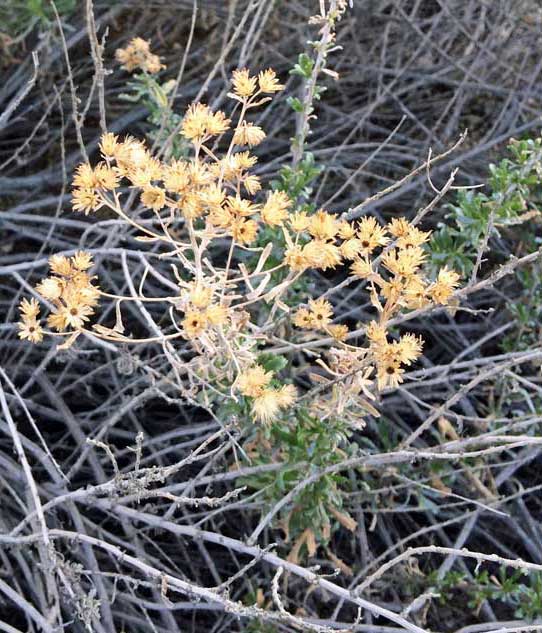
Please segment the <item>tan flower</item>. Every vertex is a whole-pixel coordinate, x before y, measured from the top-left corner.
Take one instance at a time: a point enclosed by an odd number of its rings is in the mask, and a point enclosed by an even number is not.
[[[310,217],[310,223],[308,229],[309,233],[315,238],[321,240],[328,240],[332,239],[337,235],[339,228],[339,224],[334,216],[333,216],[322,209]]]
[[[17,326],[19,330],[18,337],[23,340],[27,340],[33,343],[40,343],[43,339],[43,330],[37,320],[33,319],[26,319],[25,321],[19,322]]]
[[[237,145],[248,145],[250,148],[258,145],[264,140],[266,135],[262,128],[256,126],[252,123],[243,121],[240,126],[237,127],[234,133],[233,142]]]
[[[205,313],[207,319],[211,325],[218,326],[222,326],[226,324],[228,320],[229,314],[228,309],[224,306],[218,304],[208,306]]]
[[[260,395],[265,387],[270,383],[273,373],[271,372],[267,372],[261,365],[255,365],[239,374],[235,382],[235,385],[242,395],[250,397],[256,397]]]
[[[63,285],[60,279],[53,277],[49,277],[42,280],[36,287],[37,292],[43,297],[48,300],[52,301],[56,301],[61,297],[63,289]]]
[[[76,211],[81,211],[86,215],[90,212],[95,211],[102,205],[102,201],[96,192],[92,189],[74,189],[72,193],[72,208]]]
[[[102,154],[106,158],[114,158],[118,145],[118,137],[112,133],[109,132],[102,135],[99,146]]]
[[[314,327],[321,329],[329,325],[333,316],[333,309],[331,303],[325,299],[321,298],[319,299],[310,299],[308,303],[312,318]]]
[[[93,266],[92,257],[91,253],[84,251],[77,251],[71,260],[73,267],[79,271],[85,271]]]
[[[270,194],[261,211],[261,215],[263,222],[271,226],[280,226],[288,216],[288,210],[292,203],[287,194],[281,191],[275,191]]]
[[[185,318],[183,319],[182,324],[186,338],[193,339],[203,334],[207,326],[207,319],[204,313],[196,310],[188,310],[185,314]]]
[[[258,76],[258,81],[259,89],[264,93],[271,94],[283,90],[285,86],[280,84],[277,79],[275,71],[271,69],[267,69],[267,70],[260,72]]]
[[[303,254],[311,267],[326,270],[329,268],[334,268],[341,263],[341,256],[340,249],[333,244],[319,239],[315,239],[305,245],[303,249]]]
[[[58,255],[54,255],[49,258],[49,266],[52,272],[57,275],[64,276],[68,276],[73,273],[73,269],[72,264],[68,258],[64,256]]]
[[[310,218],[307,213],[303,212],[297,212],[292,215],[290,215],[289,219],[290,225],[292,229],[295,233],[299,233],[303,232],[307,230],[311,222]]]
[[[295,326],[302,328],[309,329],[313,327],[313,318],[311,313],[307,308],[301,308],[297,310],[297,311],[292,320]]]
[[[150,186],[143,190],[141,197],[141,201],[143,205],[157,211],[161,210],[164,206],[166,200],[165,191],[158,187]]]
[[[346,340],[347,336],[348,336],[349,330],[347,326],[343,324],[331,324],[327,326],[327,330],[334,339],[338,341],[342,341]]]
[[[253,220],[246,220],[241,218],[241,219],[234,220],[230,227],[232,236],[235,240],[241,244],[248,244],[254,241],[256,238],[258,230],[258,224]]]
[[[249,72],[246,68],[239,70],[234,70],[232,74],[232,81],[234,92],[239,98],[246,98],[252,96],[256,90],[257,82],[256,77],[250,77]]]
[[[19,306],[19,310],[23,318],[28,320],[35,319],[39,315],[40,311],[40,306],[38,302],[34,297],[29,300],[23,298]]]

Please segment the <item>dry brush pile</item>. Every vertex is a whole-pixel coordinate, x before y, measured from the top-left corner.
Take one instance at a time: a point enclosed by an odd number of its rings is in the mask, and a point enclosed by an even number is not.
[[[536,630],[542,620],[542,531],[540,527],[541,311],[540,265],[542,142],[539,138],[541,50],[538,34],[542,16],[535,2],[434,1],[206,2],[8,2],[0,11],[3,84],[0,88],[1,357],[0,377],[0,631],[61,631],[333,631],[394,632]]]

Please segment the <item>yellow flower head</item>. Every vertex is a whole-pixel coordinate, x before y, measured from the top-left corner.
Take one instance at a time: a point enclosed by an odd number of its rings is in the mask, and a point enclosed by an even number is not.
[[[271,226],[280,226],[288,216],[288,210],[291,205],[291,201],[287,195],[281,191],[275,191],[270,194],[261,211],[261,217],[263,222]]]
[[[185,314],[185,318],[183,319],[182,324],[186,338],[191,339],[197,338],[199,336],[204,332],[207,326],[207,319],[205,314],[197,310],[188,310]]]
[[[144,170],[152,159],[151,155],[144,143],[127,135],[123,142],[117,144],[115,152],[115,158],[119,172],[124,176],[132,176],[135,169]]]
[[[427,296],[427,284],[418,275],[414,275],[408,279],[404,287],[402,301],[406,307],[413,309],[419,309],[425,306],[429,303],[429,299]]]
[[[260,91],[264,93],[271,94],[283,90],[285,86],[279,83],[275,71],[271,69],[267,69],[267,70],[260,72],[258,76],[258,83]]]
[[[246,68],[239,70],[234,70],[232,74],[232,81],[234,92],[239,98],[247,98],[253,95],[256,90],[257,82],[257,78],[250,76],[249,72]]]
[[[396,389],[403,380],[404,369],[401,368],[398,362],[386,362],[377,366],[377,381],[378,389],[381,390],[388,387]]]
[[[141,194],[141,201],[143,205],[156,211],[158,211],[164,207],[166,200],[165,192],[162,188],[151,186],[146,187]]]
[[[389,242],[389,238],[386,235],[386,230],[378,224],[374,217],[365,217],[359,222],[357,234],[361,244],[363,254],[369,254],[378,247],[384,246]]]
[[[193,220],[203,215],[205,211],[204,204],[200,195],[195,191],[189,191],[183,198],[180,207],[183,217],[189,220]]]
[[[207,105],[200,103],[190,105],[182,122],[182,134],[187,138],[195,142],[201,142],[210,136],[219,135],[225,132],[229,128],[230,120],[226,118],[223,112],[219,112],[213,113]]]
[[[270,422],[278,416],[281,410],[290,406],[295,402],[296,396],[296,388],[292,385],[283,385],[279,390],[271,389],[264,389],[254,400],[252,407],[253,416],[258,420],[265,424]]]
[[[373,274],[373,270],[370,262],[361,258],[357,258],[351,266],[350,269],[351,273],[363,279],[369,279]]]
[[[163,172],[163,182],[166,190],[175,193],[184,193],[189,187],[191,183],[189,164],[188,162],[181,160],[173,160],[170,164],[164,167]]]
[[[43,330],[39,322],[34,319],[28,318],[18,323],[18,337],[22,340],[27,340],[33,343],[40,343],[43,339]]]
[[[259,365],[255,365],[239,374],[235,382],[236,387],[242,395],[250,397],[256,397],[260,395],[272,379],[273,373],[265,371],[263,367]]]
[[[306,329],[309,329],[313,327],[313,318],[311,312],[305,308],[301,308],[297,310],[292,321],[295,326]]]
[[[96,181],[96,187],[108,191],[115,189],[119,186],[120,178],[119,174],[115,170],[104,163],[99,163],[94,170],[94,174]]]
[[[348,336],[349,330],[347,326],[343,324],[330,324],[327,328],[327,330],[332,337],[337,341],[343,342]]]
[[[219,206],[212,208],[209,214],[208,218],[211,224],[217,227],[224,229],[230,227],[234,219],[232,212],[227,208]]]
[[[205,313],[207,319],[211,325],[216,326],[221,326],[225,325],[228,321],[229,313],[228,309],[222,305],[217,304],[208,306]]]
[[[381,345],[387,341],[387,335],[385,327],[376,321],[371,321],[368,325],[366,329],[366,335],[369,340],[374,344]]]
[[[325,270],[329,268],[334,268],[341,263],[341,255],[339,247],[338,247],[331,243],[319,239],[315,239],[308,243],[303,248],[303,254],[310,266],[310,267]]]
[[[291,406],[295,402],[297,395],[297,391],[294,385],[288,384],[289,385],[284,385],[277,391],[279,403],[280,408],[285,408]]]
[[[266,135],[262,128],[256,126],[252,123],[248,123],[243,121],[239,127],[238,126],[234,133],[233,142],[237,145],[247,145],[250,147],[258,146],[264,139]]]
[[[364,250],[362,246],[361,240],[357,238],[351,238],[344,241],[340,246],[340,251],[343,257],[348,260],[353,260]]]
[[[273,389],[264,389],[254,400],[252,407],[252,414],[257,420],[265,424],[269,423],[277,417],[281,408],[279,392]]]
[[[436,281],[429,289],[429,295],[434,302],[439,304],[446,305],[450,297],[459,284],[459,275],[454,271],[445,267],[440,270]]]
[[[145,72],[152,74],[158,73],[161,69],[166,67],[160,61],[159,57],[151,52],[149,42],[141,38],[137,37],[132,39],[126,47],[117,49],[115,55],[118,62],[129,72],[139,69]]]
[[[393,218],[389,223],[387,227],[390,234],[397,238],[402,237],[407,237],[413,227],[405,218]]]
[[[81,211],[86,215],[90,212],[95,211],[102,205],[102,201],[96,192],[92,189],[74,189],[72,193],[72,208],[76,211]]]
[[[428,241],[431,234],[431,231],[425,232],[420,230],[413,226],[412,226],[407,234],[400,236],[397,240],[397,247],[403,249],[420,246]]]
[[[396,275],[408,277],[415,274],[425,261],[427,257],[426,253],[419,247],[413,247],[408,249],[402,250],[393,249],[389,251],[382,256],[382,263],[389,271]]]
[[[255,240],[258,230],[258,224],[253,220],[246,220],[241,218],[233,221],[230,228],[232,236],[235,240],[241,244],[249,244]]]
[[[254,195],[261,189],[261,185],[259,177],[255,175],[251,174],[246,174],[241,177],[241,181],[246,190],[249,195]]]
[[[28,320],[36,319],[40,312],[40,306],[38,302],[34,297],[29,300],[23,298],[19,306],[19,310],[23,319]]]
[[[207,307],[211,302],[213,294],[212,288],[202,285],[201,283],[193,282],[187,292],[187,295],[190,302],[195,308],[202,309]]]
[[[349,240],[355,237],[356,233],[355,227],[351,223],[346,221],[342,221],[339,225],[339,230],[338,234],[341,239],[345,240]]]
[[[65,324],[64,329],[69,326],[76,330],[83,328],[85,324],[93,313],[93,309],[89,306],[77,299],[80,299],[74,296],[71,300],[67,301],[66,305],[59,308],[58,313],[63,319]]]
[[[98,184],[93,168],[87,163],[82,163],[75,169],[75,173],[72,180],[73,186],[77,188],[88,189],[92,189],[98,186]]]
[[[234,217],[241,218],[248,217],[257,213],[259,209],[259,205],[254,204],[250,200],[241,198],[238,196],[228,196],[226,202],[227,208]]]
[[[297,272],[302,271],[310,267],[311,263],[305,252],[305,249],[299,246],[295,245],[288,248],[285,252],[284,261],[292,270]]]
[[[60,255],[54,255],[49,258],[49,266],[52,272],[57,275],[63,276],[67,276],[71,275],[74,271],[73,270],[72,264],[68,258],[64,256]]]
[[[397,349],[397,358],[404,364],[409,365],[421,355],[423,346],[423,340],[421,337],[417,337],[413,334],[408,333],[402,336],[399,341],[395,345]]]
[[[335,217],[326,212],[325,210],[321,209],[310,218],[310,223],[308,229],[309,232],[314,238],[322,240],[331,240],[337,235],[339,228],[339,224]]]
[[[85,251],[77,251],[73,257],[72,255],[71,262],[74,268],[79,271],[85,271],[92,267],[92,254]]]
[[[301,233],[307,230],[311,222],[310,217],[306,212],[300,211],[293,214],[289,217],[290,226],[295,233]]]
[[[61,297],[63,290],[63,285],[62,281],[58,278],[54,277],[49,277],[42,280],[36,287],[37,292],[43,297],[48,300],[53,301],[57,301]]]
[[[322,298],[318,299],[310,299],[308,303],[312,318],[313,326],[317,328],[322,329],[330,323],[333,316],[333,309],[331,303],[325,299]]]
[[[102,135],[99,146],[103,157],[106,158],[113,158],[117,150],[118,144],[118,137],[112,133],[109,132]]]
[[[252,155],[247,151],[239,152],[234,154],[230,157],[231,161],[231,169],[238,172],[244,171],[250,169],[255,165],[257,161],[257,157]]]

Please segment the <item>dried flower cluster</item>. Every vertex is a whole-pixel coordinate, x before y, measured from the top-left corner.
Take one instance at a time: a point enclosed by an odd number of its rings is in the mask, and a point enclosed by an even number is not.
[[[116,50],[116,59],[128,72],[132,72],[136,70],[140,70],[150,74],[155,74],[166,67],[160,61],[159,57],[151,52],[149,42],[139,37],[134,37],[125,48],[120,48]]]
[[[47,325],[58,333],[69,334],[68,342],[72,343],[92,316],[97,305],[100,293],[99,289],[92,284],[93,279],[87,271],[92,267],[92,258],[90,254],[81,250],[70,258],[56,254],[50,258],[49,262],[51,274],[36,286],[36,290],[42,298],[52,305],[52,309],[47,319]],[[34,298],[29,302],[23,299],[20,308],[22,317],[19,334],[20,338],[38,342],[43,339],[43,330],[38,319],[40,310],[39,304]]]
[[[367,347],[359,349],[343,344],[343,353],[339,356],[335,355],[332,367],[326,367],[334,377],[355,373],[358,381],[362,370],[366,379],[375,369],[379,391],[388,387],[397,387],[403,380],[404,368],[410,365],[421,355],[423,343],[422,339],[408,333],[393,341],[389,341],[388,322],[402,310],[413,310],[429,307],[433,304],[446,305],[458,285],[459,275],[454,271],[444,268],[440,270],[437,279],[431,283],[425,276],[422,268],[428,256],[422,245],[428,241],[431,232],[423,232],[404,219],[395,218],[385,227],[380,226],[373,217],[362,218],[357,226],[345,224],[335,231],[338,236],[344,238],[341,244],[332,246],[340,251],[338,256],[352,261],[350,268],[352,274],[367,282],[372,305],[377,309],[378,318],[366,326]],[[348,338],[348,328],[332,324],[333,312],[331,304],[325,299],[309,300],[307,308],[300,308],[294,318],[294,324],[301,328],[324,331],[339,340]],[[359,385],[359,391],[364,391],[365,382]],[[337,407],[337,402],[333,400],[329,406]],[[337,327],[344,328],[337,333]]]
[[[298,210],[283,191],[263,191],[259,177],[251,171],[258,159],[250,151],[265,139],[265,131],[246,118],[250,112],[268,102],[273,94],[283,89],[272,69],[253,75],[244,68],[233,73],[230,98],[239,103],[236,126],[223,111],[214,111],[202,102],[191,105],[183,118],[181,133],[193,148],[191,158],[165,160],[152,155],[145,143],[132,137],[121,139],[109,132],[101,138],[99,163],[79,165],[73,180],[73,209],[88,214],[104,207],[139,231],[136,239],[164,249],[161,256],[170,258],[178,291],[171,296],[150,297],[143,293],[144,279],[137,294],[128,297],[102,293],[87,272],[92,263],[89,254],[77,253],[72,257],[52,256],[51,275],[37,286],[37,292],[53,308],[46,324],[66,339],[65,347],[85,331],[108,340],[136,343],[161,342],[176,370],[188,376],[183,393],[189,400],[204,392],[204,402],[244,399],[255,419],[268,423],[296,403],[296,388],[257,362],[259,352],[285,342],[276,336],[276,323],[290,318],[295,326],[312,331],[306,349],[319,337],[329,337],[327,362],[319,361],[329,377],[314,376],[321,385],[310,407],[321,416],[339,410],[354,417],[375,409],[371,404],[376,390],[397,386],[403,380],[403,371],[421,355],[422,340],[409,333],[392,341],[387,324],[398,312],[447,303],[458,282],[457,274],[444,268],[433,283],[422,274],[428,235],[403,219],[395,219],[383,228],[370,216],[356,223],[346,222],[323,209],[311,214]],[[333,323],[333,307],[326,298],[309,299],[292,314],[287,301],[289,289],[307,269],[327,270],[348,262],[353,275],[365,281],[378,317],[366,327],[366,343],[358,348],[346,342],[351,335],[346,324]],[[160,335],[139,339],[124,334],[120,304],[127,301],[156,302],[170,307],[160,324]],[[159,62],[137,38],[117,55],[128,69],[136,67],[155,73]],[[20,337],[39,343],[44,333],[38,321],[39,306],[35,300],[21,304]],[[87,330],[100,294],[115,302],[117,321],[112,328],[97,323]],[[138,208],[128,209],[129,192],[137,192]],[[264,227],[278,238],[260,242]],[[176,341],[182,345],[183,361],[177,355]],[[271,252],[281,263],[269,264]],[[192,360],[185,360],[188,348]]]

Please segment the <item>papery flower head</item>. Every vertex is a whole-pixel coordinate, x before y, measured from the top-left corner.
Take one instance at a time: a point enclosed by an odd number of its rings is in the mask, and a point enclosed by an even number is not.
[[[158,73],[161,69],[166,67],[160,61],[159,57],[151,52],[149,42],[139,37],[134,37],[125,48],[120,48],[116,50],[115,55],[118,62],[129,72],[139,69],[145,72],[152,74]]]
[[[311,222],[310,217],[307,213],[302,211],[299,211],[289,216],[289,220],[291,228],[295,233],[301,233],[307,230]]]
[[[271,69],[269,69],[260,72],[258,76],[258,84],[259,88],[263,93],[270,94],[283,90],[285,86],[279,83],[275,71]]]
[[[242,395],[250,397],[255,397],[259,396],[271,381],[273,373],[265,370],[261,365],[255,365],[239,374],[235,382],[235,385]]]
[[[248,69],[234,70],[232,74],[232,82],[235,95],[241,98],[246,98],[252,96],[256,90],[257,82],[257,78],[250,76]]]
[[[183,135],[190,140],[197,142],[203,141],[206,137],[219,135],[228,130],[230,122],[221,111],[213,113],[207,105],[200,103],[190,105],[183,119],[181,130]]]
[[[17,324],[18,330],[18,337],[22,340],[27,340],[32,343],[40,343],[43,339],[43,330],[41,326],[37,320],[33,318],[26,318]]]
[[[103,204],[102,201],[96,192],[92,189],[74,189],[72,193],[72,208],[76,211],[81,211],[86,215],[90,212],[96,211]]]
[[[436,303],[444,305],[448,303],[448,300],[459,284],[459,274],[445,267],[439,271],[436,282],[429,287],[428,293],[432,300]]]
[[[288,216],[288,210],[292,204],[287,194],[281,191],[275,191],[270,194],[261,211],[261,217],[264,222],[265,223],[271,226],[280,226]]]
[[[325,210],[321,209],[310,217],[310,221],[308,229],[309,232],[314,238],[322,240],[328,240],[332,239],[337,235],[339,228],[339,224],[335,217],[326,212]]]
[[[294,385],[285,385],[279,389],[264,389],[254,400],[252,406],[252,412],[255,418],[265,424],[274,420],[279,414],[281,410],[290,406],[295,402],[296,396],[296,391]]]
[[[230,228],[232,237],[241,244],[248,244],[255,241],[258,230],[258,224],[253,220],[248,220],[240,218],[233,221]]]
[[[325,270],[329,268],[334,268],[340,264],[342,259],[340,249],[332,243],[320,239],[316,239],[307,243],[303,248],[303,254],[310,267]]]
[[[374,217],[363,217],[358,224],[357,235],[360,241],[363,254],[369,254],[378,247],[384,246],[389,242],[389,238],[386,235],[386,230],[378,224]]]
[[[99,146],[101,153],[104,158],[114,158],[118,145],[118,137],[112,133],[108,132],[102,135]]]
[[[314,326],[318,328],[323,328],[329,324],[333,316],[333,309],[331,303],[325,299],[321,298],[319,299],[310,299],[308,303]]]
[[[251,123],[244,121],[235,130],[233,138],[233,142],[237,145],[248,145],[250,148],[258,145],[264,140],[266,135],[262,128]]]
[[[151,186],[147,186],[143,191],[141,195],[141,201],[143,205],[152,209],[158,211],[164,207],[166,200],[165,192],[162,188]]]
[[[374,272],[371,264],[367,259],[357,258],[350,267],[350,271],[355,275],[363,279],[367,279],[372,276]]]
[[[182,322],[183,329],[185,333],[186,338],[193,339],[203,334],[207,326],[207,319],[205,313],[198,310],[189,310],[185,312],[185,317]]]

